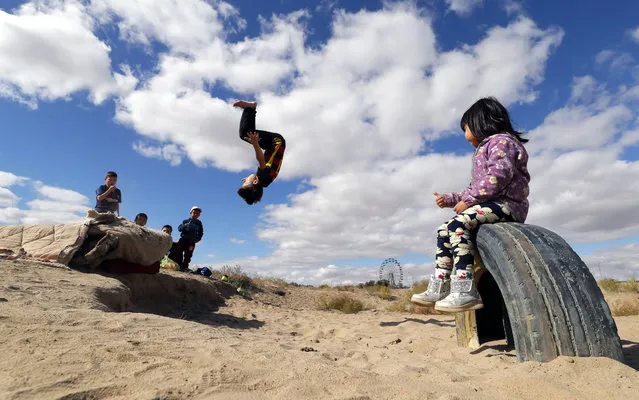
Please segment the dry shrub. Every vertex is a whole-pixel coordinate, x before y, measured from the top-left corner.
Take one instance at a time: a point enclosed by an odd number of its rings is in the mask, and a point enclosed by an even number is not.
[[[639,282],[634,276],[627,281],[622,283],[622,288],[623,291],[634,292],[639,293]]]
[[[269,283],[284,287],[291,286],[300,286],[293,283],[290,283],[285,280],[281,278],[269,277],[263,277],[265,278],[253,279],[253,280],[258,283],[264,284]]]
[[[608,292],[618,292],[620,289],[620,283],[617,281],[613,279],[603,279],[598,282],[599,287],[604,290]]]
[[[245,273],[239,265],[232,267],[224,264],[220,272],[221,275],[226,275],[230,284],[236,287],[240,288],[248,289],[254,286],[253,280]]]
[[[639,315],[639,301],[630,302],[632,301],[618,301],[611,304],[611,311],[613,316],[624,316]]]
[[[330,286],[326,284],[323,284],[319,286],[319,289],[329,289],[330,287]]]
[[[343,291],[354,292],[355,288],[353,285],[339,285],[341,286],[336,286],[336,289],[339,291]]]
[[[628,292],[639,293],[639,282],[636,278],[632,277],[627,281],[619,281],[612,279],[604,279],[597,282],[600,288],[607,292]]]
[[[270,282],[280,286],[288,286],[291,284],[281,278],[275,278],[268,277],[260,279],[266,282]]]
[[[321,310],[338,310],[344,313],[348,314],[352,314],[360,312],[364,309],[364,304],[360,301],[346,294],[338,294],[340,295],[329,296],[325,295],[320,297],[318,307]]]
[[[391,289],[389,286],[379,285],[374,285],[372,286],[365,286],[365,290],[371,295],[376,296],[384,300],[390,300],[394,297]]]

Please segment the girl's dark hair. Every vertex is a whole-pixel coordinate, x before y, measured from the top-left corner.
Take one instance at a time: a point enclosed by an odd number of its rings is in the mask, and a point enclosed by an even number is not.
[[[165,225],[161,228],[163,229],[168,228],[172,233],[173,229],[171,225]]]
[[[509,133],[516,137],[521,143],[525,143],[529,140],[521,137],[522,133],[514,130],[507,110],[495,97],[482,98],[473,104],[463,115],[460,122],[460,128],[464,131],[466,124],[472,133],[480,142],[485,139],[493,135],[501,133]]]
[[[142,218],[147,219],[148,221],[148,217],[147,214],[143,213],[138,213],[135,218],[135,219]]]

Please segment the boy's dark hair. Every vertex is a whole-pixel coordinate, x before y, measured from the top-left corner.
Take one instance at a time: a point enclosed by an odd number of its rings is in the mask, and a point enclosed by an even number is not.
[[[162,228],[162,230],[166,228],[168,228],[172,233],[173,229],[171,225],[164,225]]]
[[[238,195],[244,199],[247,204],[251,205],[261,200],[263,193],[263,189],[261,185],[257,184],[258,185],[252,185],[241,187],[237,190]]]
[[[106,174],[106,177],[113,177],[117,178],[118,176],[116,172],[112,171],[108,171]]]
[[[141,217],[142,218],[146,219],[147,221],[148,219],[148,218],[147,214],[143,213],[138,213],[140,214],[137,214],[135,218],[136,220]]]
[[[482,98],[473,104],[463,115],[460,122],[460,128],[464,131],[466,124],[479,142],[493,135],[501,133],[509,133],[516,137],[521,143],[525,143],[529,140],[521,137],[522,133],[514,130],[507,110],[495,97]]]

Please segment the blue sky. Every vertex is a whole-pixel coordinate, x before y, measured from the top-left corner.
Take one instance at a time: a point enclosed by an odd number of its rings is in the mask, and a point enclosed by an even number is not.
[[[0,166],[0,224],[67,222],[83,216],[82,210],[95,204],[94,192],[108,170],[117,170],[123,196],[122,215],[132,219],[138,211],[149,214],[148,227],[177,226],[193,205],[201,206],[205,235],[194,256],[194,263],[239,264],[249,271],[303,282],[332,283],[367,280],[385,257],[397,256],[416,280],[430,271],[437,227],[451,212],[435,209],[430,192],[463,189],[470,172],[470,150],[457,126],[462,112],[480,96],[494,95],[507,104],[518,127],[530,133],[532,185],[530,222],[545,226],[563,235],[589,263],[605,264],[604,275],[623,278],[639,272],[639,265],[626,255],[637,249],[639,223],[626,215],[639,194],[639,132],[636,108],[639,91],[639,5],[631,1],[606,1],[605,12],[597,2],[531,2],[456,0],[405,2],[325,1],[211,1],[3,1],[0,7],[0,51],[0,118],[5,121]],[[235,193],[241,179],[255,167],[252,149],[236,137],[240,112],[229,105],[237,98],[258,99],[258,127],[283,133],[289,143],[280,176],[256,206],[247,206]]]

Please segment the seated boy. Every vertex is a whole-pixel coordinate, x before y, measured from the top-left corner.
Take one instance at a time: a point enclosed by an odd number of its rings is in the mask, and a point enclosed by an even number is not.
[[[248,102],[240,100],[233,104],[234,107],[238,107],[243,109],[239,130],[239,135],[241,139],[253,145],[258,163],[258,168],[256,172],[243,179],[243,184],[238,190],[238,194],[250,205],[260,201],[262,197],[264,187],[268,187],[277,177],[282,163],[286,145],[285,139],[280,134],[261,130],[256,130],[255,127],[256,102]]]
[[[119,216],[120,216],[119,210],[119,206],[122,201],[121,192],[116,186],[118,175],[113,171],[107,171],[105,179],[105,185],[100,185],[96,191],[96,204],[94,208],[97,211],[101,213],[111,212]]]

